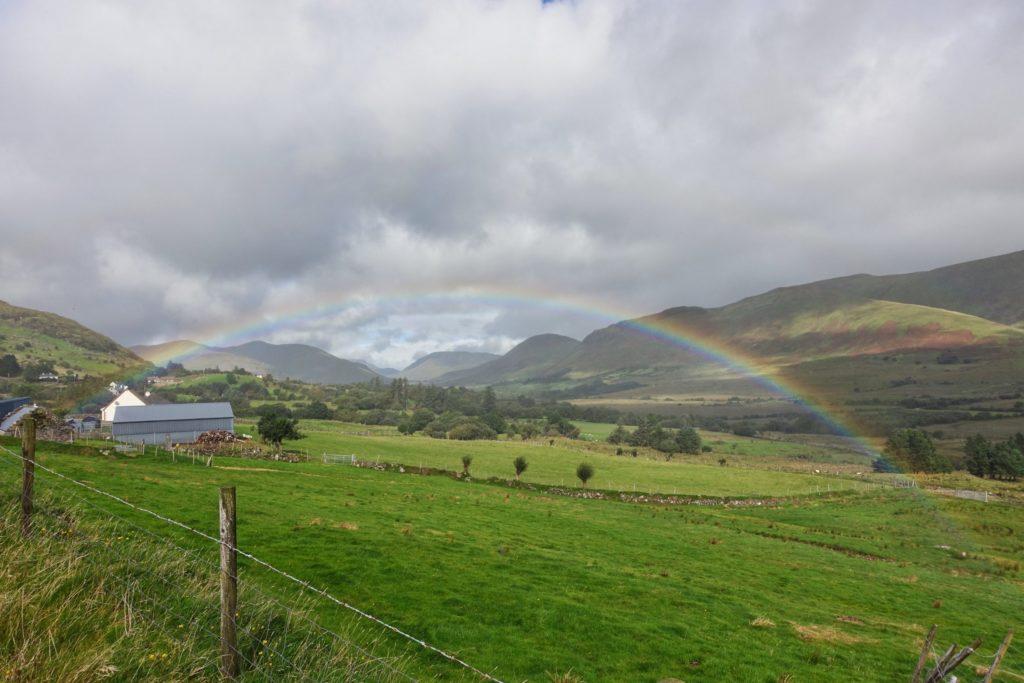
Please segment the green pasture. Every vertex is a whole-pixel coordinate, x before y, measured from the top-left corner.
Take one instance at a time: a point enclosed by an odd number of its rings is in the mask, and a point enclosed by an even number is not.
[[[581,462],[589,462],[596,469],[588,487],[609,490],[724,496],[786,496],[864,487],[863,481],[735,466],[727,473],[729,458],[737,465],[742,462],[740,450],[726,452],[727,467],[719,466],[715,453],[693,456],[676,454],[670,463],[647,451],[644,457],[618,456],[609,444],[563,439],[551,439],[484,441],[439,440],[420,435],[402,436],[387,428],[375,428],[328,421],[302,420],[299,428],[306,438],[285,443],[286,449],[308,453],[313,460],[324,454],[354,454],[360,460],[461,471],[463,455],[473,457],[470,472],[473,477],[514,479],[514,458],[526,457],[528,467],[522,477],[522,481],[549,485],[578,486],[574,471]],[[785,453],[795,448],[792,444],[764,441],[756,445],[763,451],[774,447]],[[254,432],[252,425],[241,425],[240,431]]]
[[[131,458],[40,447],[41,463],[215,535],[218,486],[237,486],[240,547],[507,681],[543,681],[571,670],[585,681],[773,681],[784,680],[883,681],[908,679],[928,625],[939,623],[941,645],[984,637],[984,645],[970,665],[986,662],[1008,627],[1020,625],[1022,540],[1014,532],[1024,527],[1024,508],[928,496],[920,491],[879,490],[806,497],[780,507],[669,507],[560,497],[507,486],[331,465],[216,458],[213,469],[151,456]],[[698,477],[695,467],[621,459],[623,467],[654,473],[654,465],[687,473],[696,493],[705,481],[716,490],[756,491],[752,482],[731,483],[742,471],[720,467]],[[217,548],[108,500],[87,494],[91,500],[155,531],[195,545],[214,560]],[[462,675],[441,659],[412,646],[411,672],[446,680]],[[243,560],[243,582],[255,582],[288,601],[295,598],[294,587]],[[556,473],[567,449],[536,446],[536,470]],[[328,627],[351,627],[351,615],[332,605],[320,604],[318,615]],[[0,465],[0,491],[10,500],[17,492],[18,467]],[[36,487],[55,494],[67,486],[40,471]],[[1024,671],[1024,657],[1017,648],[1004,663],[1006,672]],[[409,654],[393,637],[367,629],[368,636]],[[401,447],[387,439],[373,438],[384,455]],[[494,444],[492,453],[505,457],[505,444]],[[768,490],[780,483],[767,477]]]

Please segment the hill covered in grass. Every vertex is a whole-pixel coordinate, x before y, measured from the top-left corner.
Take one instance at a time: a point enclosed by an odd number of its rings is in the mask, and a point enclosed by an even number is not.
[[[915,304],[965,313],[1009,325],[1016,325],[1024,321],[1024,250],[1011,253],[957,264],[922,272],[884,276],[856,275],[802,286],[812,292],[832,290],[855,294],[868,298]]]
[[[533,378],[542,377],[554,368],[580,345],[579,341],[562,335],[552,334],[541,334],[526,339],[504,355],[488,362],[467,370],[451,372],[437,378],[437,383],[449,385],[485,385],[513,381],[520,378]]]
[[[396,375],[414,381],[431,381],[449,373],[463,371],[475,368],[490,361],[500,358],[497,354],[478,352],[456,351],[442,351],[429,354],[418,359]]]
[[[0,301],[0,355],[13,354],[21,366],[50,365],[59,375],[69,373],[102,377],[123,372],[146,365],[145,361],[133,352],[113,340],[86,327],[73,320],[52,313],[16,306]]]
[[[179,363],[189,370],[221,369],[226,370],[241,368],[255,374],[271,374],[317,384],[347,384],[370,381],[379,375],[363,364],[339,358],[319,348],[302,344],[286,344],[278,345],[260,341],[254,341],[232,347],[210,347],[186,339],[156,345],[132,347],[134,351],[144,358],[159,365],[164,365],[169,361]]]
[[[626,380],[646,387],[707,377],[737,379],[743,376],[737,365],[771,375],[800,364],[831,359],[856,365],[871,356],[891,354],[959,352],[959,356],[983,355],[980,349],[1001,348],[1014,355],[1022,352],[1024,341],[1020,320],[1024,315],[1024,251],[921,273],[887,276],[860,275],[777,289],[718,308],[678,307],[596,330],[579,343],[562,345],[550,353],[524,353],[517,347],[504,358],[464,373],[454,373],[440,379],[446,383],[511,385],[516,390],[547,390],[557,379],[564,391],[599,380],[617,388]]]

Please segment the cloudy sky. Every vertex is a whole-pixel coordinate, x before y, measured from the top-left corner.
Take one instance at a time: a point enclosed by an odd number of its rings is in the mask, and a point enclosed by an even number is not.
[[[775,287],[857,272],[887,273],[917,270],[1024,249],[1024,2],[1003,2],[568,0],[560,2],[480,0],[336,2],[2,0],[0,9],[0,300],[68,315],[129,345],[184,337],[228,345],[256,336],[275,342],[309,342],[346,357],[401,367],[426,352],[453,348],[501,351],[530,334],[551,331],[580,336],[611,319],[681,305],[719,305]]]

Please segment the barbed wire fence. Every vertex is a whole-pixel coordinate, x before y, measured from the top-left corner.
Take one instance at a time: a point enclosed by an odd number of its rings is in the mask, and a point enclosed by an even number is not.
[[[356,667],[360,676],[378,679],[417,681],[414,677],[402,669],[399,655],[379,655],[356,642],[354,638],[323,625],[312,613],[317,601],[342,609],[364,623],[364,629],[378,628],[433,654],[480,680],[502,683],[493,673],[477,668],[460,657],[430,643],[243,549],[177,520],[135,504],[119,496],[54,470],[34,460],[34,447],[20,454],[0,444],[1,463],[23,471],[23,533],[28,527],[24,504],[25,471],[29,471],[28,496],[31,501],[32,483],[39,472],[54,486],[50,494],[67,498],[95,511],[114,525],[111,529],[128,531],[78,539],[89,551],[82,554],[85,560],[107,565],[114,559],[125,572],[109,572],[105,575],[125,597],[130,596],[135,606],[146,604],[151,617],[150,622],[173,638],[186,630],[208,640],[211,648],[203,667],[217,661],[216,645],[236,653],[248,672],[261,672],[275,679],[285,670],[293,680],[324,681],[321,661],[311,670],[305,668],[314,653],[323,654],[328,649],[346,654],[346,665],[350,675]],[[296,588],[298,595],[307,597],[307,605],[296,606],[270,593],[238,569],[226,573],[224,564],[212,561],[197,549],[189,548],[90,499],[90,493],[125,509],[175,527],[191,537],[234,553]],[[216,604],[214,593],[217,573],[241,587],[244,608],[226,615],[240,642],[224,644],[224,634],[215,632],[219,616],[223,627],[224,610]],[[167,565],[190,571],[158,571],[132,554],[126,533],[142,535],[178,562]],[[139,589],[141,578],[167,589],[164,594],[176,597],[172,602]],[[38,523],[33,531],[51,535],[71,533],[71,528],[58,520],[56,529]],[[300,625],[305,633],[315,632],[317,643],[307,635],[301,640],[288,641],[288,633],[296,633]],[[205,600],[187,599],[196,589],[200,576]],[[383,633],[370,637],[377,647],[384,645]],[[193,577],[192,585],[184,585],[185,577]]]

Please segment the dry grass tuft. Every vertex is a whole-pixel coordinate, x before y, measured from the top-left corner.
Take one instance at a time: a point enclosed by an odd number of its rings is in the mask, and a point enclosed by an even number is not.
[[[773,628],[777,625],[769,618],[763,616],[759,616],[751,621],[750,625],[756,628]]]
[[[346,521],[335,523],[334,527],[339,529],[350,530],[354,531],[360,529],[357,523]]]
[[[853,644],[875,642],[871,639],[845,633],[833,627],[818,625],[802,625],[794,622],[790,622],[792,626],[801,639],[809,641],[822,641],[841,644]]]
[[[562,674],[554,673],[548,673],[549,681],[551,683],[585,683],[584,679],[580,676],[574,673],[570,670]]]
[[[860,619],[854,616],[848,615],[837,615],[836,620],[841,622],[846,623],[857,625],[863,625],[864,622]]]

